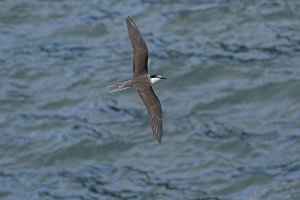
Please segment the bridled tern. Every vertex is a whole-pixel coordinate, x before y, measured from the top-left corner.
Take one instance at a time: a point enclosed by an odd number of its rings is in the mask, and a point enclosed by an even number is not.
[[[133,50],[133,75],[131,79],[127,81],[111,86],[115,88],[111,92],[119,91],[125,89],[132,87],[136,88],[138,92],[140,97],[144,103],[147,109],[148,113],[149,120],[152,128],[153,133],[158,142],[161,143],[162,137],[162,111],[160,102],[158,98],[154,92],[151,85],[160,80],[165,78],[159,75],[150,75],[148,72],[148,50],[145,42],[142,36],[133,20],[128,16],[126,19],[127,26],[129,37]]]

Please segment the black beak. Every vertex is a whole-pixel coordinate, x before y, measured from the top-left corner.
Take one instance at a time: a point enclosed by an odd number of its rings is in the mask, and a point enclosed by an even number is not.
[[[166,79],[168,78],[162,77],[159,78],[162,79]]]

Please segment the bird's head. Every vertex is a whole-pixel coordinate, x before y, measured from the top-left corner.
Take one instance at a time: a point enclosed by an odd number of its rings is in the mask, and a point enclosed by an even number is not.
[[[153,84],[162,79],[166,79],[167,78],[160,76],[162,75],[150,75],[150,80],[152,85]]]

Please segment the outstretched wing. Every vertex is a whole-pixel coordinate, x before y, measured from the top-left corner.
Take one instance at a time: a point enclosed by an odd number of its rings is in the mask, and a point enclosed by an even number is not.
[[[133,70],[134,76],[137,76],[143,74],[147,74],[148,72],[147,64],[148,60],[148,50],[146,44],[141,35],[136,25],[130,17],[127,17],[126,20],[128,31],[129,36],[130,40],[133,50]]]
[[[161,143],[162,137],[162,111],[160,102],[158,98],[154,92],[150,84],[148,87],[140,87],[142,88],[137,87],[138,92],[145,105],[147,109],[149,118],[153,133],[156,139],[160,143]]]

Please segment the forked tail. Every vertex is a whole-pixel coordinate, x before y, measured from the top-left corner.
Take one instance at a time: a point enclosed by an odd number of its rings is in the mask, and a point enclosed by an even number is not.
[[[131,80],[128,81],[119,83],[114,85],[108,86],[105,88],[110,88],[111,90],[107,92],[110,93],[120,91],[126,89],[127,89],[133,86]]]

